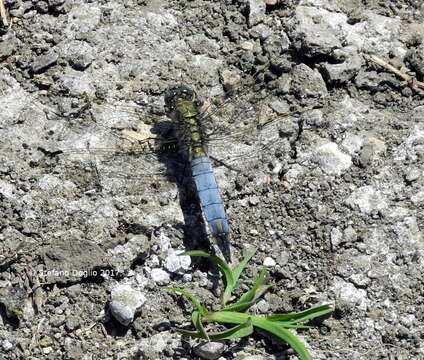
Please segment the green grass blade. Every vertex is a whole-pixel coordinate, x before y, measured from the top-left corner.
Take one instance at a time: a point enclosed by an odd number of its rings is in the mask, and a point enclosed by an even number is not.
[[[313,327],[314,326],[304,325],[300,325],[289,322],[279,321],[273,321],[273,323],[278,325],[284,328],[288,328],[303,329],[308,329]]]
[[[233,305],[236,305],[244,303],[253,302],[259,298],[270,286],[262,286],[262,285],[264,281],[266,272],[267,272],[267,268],[263,267],[265,268],[262,268],[258,276],[255,280],[253,285],[251,289],[241,296],[240,299]]]
[[[177,333],[195,338],[198,338],[208,340],[221,340],[228,339],[239,338],[251,335],[254,329],[252,323],[250,319],[243,323],[224,331],[220,332],[208,333],[206,338],[204,335],[206,332],[195,331],[191,331],[183,329],[175,329]]]
[[[247,254],[245,258],[232,270],[232,272],[234,279],[234,283],[236,284],[239,278],[241,273],[246,266],[248,261],[254,256],[257,250],[258,249],[254,249],[254,250]]]
[[[233,312],[238,311],[243,311],[248,308],[254,304],[254,301],[246,302],[242,303],[240,301],[235,304],[230,305],[225,307],[226,308],[221,309],[221,311],[229,311]]]
[[[266,319],[270,321],[279,321],[295,323],[300,322],[304,322],[312,319],[329,313],[333,311],[330,305],[326,304],[327,305],[316,306],[318,307],[311,308],[302,312],[287,314],[278,314],[267,317]]]
[[[216,263],[218,267],[225,277],[226,285],[234,287],[235,283],[235,281],[232,272],[230,268],[226,263],[226,262],[216,256],[208,254],[208,253],[198,250],[193,250],[195,251],[189,251],[179,254],[181,256],[185,255],[190,256],[194,256],[207,258]]]
[[[215,256],[199,250],[193,250],[195,251],[190,251],[182,253],[181,255],[195,256],[207,258],[216,263],[219,269],[224,276],[226,285],[223,295],[223,303],[226,304],[231,297],[231,293],[236,283],[236,281],[233,275],[233,272],[227,264],[221,259]]]
[[[194,311],[192,314],[192,321],[198,332],[202,337],[203,338],[209,340],[209,337],[204,328],[201,319],[201,315],[198,311]]]
[[[244,259],[232,270],[233,283],[232,286],[226,286],[226,287],[223,294],[223,305],[225,306],[230,299],[231,298],[231,294],[235,286],[236,286],[241,273],[244,269],[246,266],[248,261],[253,257],[256,252],[255,248],[253,251],[246,255]]]
[[[301,360],[313,360],[311,356],[302,342],[298,340],[296,336],[289,331],[282,327],[277,323],[272,322],[265,319],[258,319],[254,322],[254,326],[256,326],[271,333],[279,338],[288,344],[294,349]]]
[[[244,337],[252,334],[254,329],[250,317],[247,321],[229,329],[221,332],[210,333],[208,338],[215,340],[220,340],[238,338]]]
[[[206,315],[208,312],[207,310],[194,295],[185,290],[178,288],[166,288],[166,290],[171,291],[173,291],[179,293],[187,298],[191,301],[193,305],[199,312],[202,316]]]
[[[224,311],[218,312],[211,312],[202,318],[206,322],[236,323],[242,323],[251,318],[254,327],[258,327],[273,334],[291,346],[297,353],[301,360],[312,360],[311,356],[304,345],[289,331],[282,327],[283,322],[273,322],[261,317],[253,316],[244,313]],[[292,325],[291,323],[286,325]]]

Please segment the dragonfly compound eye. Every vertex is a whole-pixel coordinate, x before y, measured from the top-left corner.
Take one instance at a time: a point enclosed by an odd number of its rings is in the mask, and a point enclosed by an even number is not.
[[[186,101],[192,101],[194,98],[194,91],[189,88],[185,86],[179,86],[177,87],[171,88],[166,91],[164,98],[166,106],[171,109],[175,108],[179,99],[182,99]]]

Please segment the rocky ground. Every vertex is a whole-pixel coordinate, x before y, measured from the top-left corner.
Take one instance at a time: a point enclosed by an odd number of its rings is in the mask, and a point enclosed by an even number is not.
[[[211,121],[219,128],[209,148],[216,160],[216,173],[232,231],[233,258],[235,263],[254,247],[259,249],[242,280],[248,283],[264,263],[269,267],[267,282],[275,285],[251,310],[254,314],[289,313],[324,303],[334,304],[334,313],[311,329],[297,332],[315,359],[424,359],[423,334],[424,121],[423,90],[424,64],[424,7],[420,1],[271,0],[227,1],[138,1],[4,0],[10,23],[1,27],[0,67],[0,195],[2,216],[0,222],[0,359],[297,359],[292,350],[261,332],[240,340],[206,344],[179,336],[173,329],[190,325],[191,305],[163,287],[180,287],[195,292],[210,309],[218,305],[216,270],[206,261],[177,255],[180,251],[211,248],[184,162],[175,154],[137,156],[109,151],[123,140],[115,134],[125,128],[150,133],[167,123],[162,93],[168,88],[184,82],[210,102]],[[258,120],[267,125],[259,131],[255,125]]]

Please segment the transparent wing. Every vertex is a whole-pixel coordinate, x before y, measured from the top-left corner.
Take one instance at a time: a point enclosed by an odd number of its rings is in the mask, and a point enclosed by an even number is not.
[[[70,169],[79,169],[96,175],[97,186],[109,189],[122,188],[124,183],[131,188],[127,191],[135,191],[134,182],[140,188],[144,182],[152,182],[151,177],[155,177],[154,183],[163,182],[182,175],[186,167],[185,159],[175,156],[176,138],[166,137],[171,128],[169,119],[161,111],[149,112],[145,107],[132,103],[116,103],[112,104],[83,96],[76,109],[65,114],[66,119],[61,130],[56,149],[51,149],[57,156],[61,165]],[[229,97],[222,94],[214,98],[214,103],[209,105],[203,102],[200,115],[209,155],[219,163],[234,169],[241,170],[266,160],[267,156],[290,151],[290,143],[298,130],[299,119],[295,116],[306,109],[296,107],[278,98],[256,90],[252,81],[248,84],[236,87]]]
[[[56,118],[57,126],[50,142],[45,142],[41,149],[55,161],[57,172],[63,174],[83,191],[96,191],[100,189],[109,193],[120,192],[130,194],[146,193],[150,190],[145,187],[153,184],[157,187],[164,183],[175,180],[178,172],[185,171],[180,169],[181,162],[174,155],[176,143],[176,139],[171,136],[165,136],[167,132],[167,125],[157,116],[147,112],[143,113],[142,108],[135,105],[112,105],[105,103],[87,103],[86,97],[72,109],[65,112],[55,111],[50,111],[50,115]]]
[[[305,102],[301,104],[292,104],[278,96],[274,96],[269,92],[256,90],[253,86],[239,88],[233,95],[233,102],[226,99],[222,102],[223,106],[217,105],[210,112],[206,111],[202,116],[202,122],[205,128],[209,154],[214,158],[220,160],[231,168],[242,169],[248,168],[253,164],[262,164],[268,158],[280,157],[281,153],[288,154],[301,129],[305,112],[310,113],[323,105],[315,99],[311,102]]]

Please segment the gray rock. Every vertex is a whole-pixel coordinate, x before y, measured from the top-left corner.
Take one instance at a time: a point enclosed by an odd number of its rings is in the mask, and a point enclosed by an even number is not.
[[[110,264],[113,266],[116,271],[121,273],[126,271],[130,269],[130,267],[134,260],[146,255],[149,249],[149,239],[145,235],[141,234],[132,237],[129,241],[122,245],[119,245],[112,249],[108,250]]]
[[[87,43],[83,41],[75,40],[69,41],[64,41],[58,44],[55,50],[57,51],[60,57],[68,61],[73,68],[77,70],[83,70],[88,67],[95,58],[95,52],[92,46]]]
[[[191,49],[194,54],[206,54],[210,56],[214,56],[214,54],[218,51],[220,47],[218,43],[215,41],[207,37],[203,34],[197,34],[188,38],[187,41]]]
[[[424,76],[424,44],[421,44],[421,45],[414,49],[408,52],[407,57],[406,55],[406,60],[409,64],[411,66],[411,70],[415,71],[420,77]]]
[[[319,65],[320,70],[326,80],[331,83],[345,83],[352,79],[360,70],[363,62],[361,57],[358,53],[356,49],[352,47],[349,47],[341,49],[335,49],[332,55],[343,59],[343,62],[334,64],[332,63],[324,63]]]
[[[372,137],[367,140],[364,144],[360,152],[360,154],[359,158],[361,166],[364,167],[368,166],[373,160],[377,159],[379,154],[384,153],[386,150],[386,146],[383,140],[376,138]]]
[[[262,21],[265,15],[266,5],[264,1],[262,0],[249,0],[249,19],[248,17],[249,26],[251,27],[258,24],[258,23]]]
[[[179,253],[182,253],[183,251],[178,252],[171,248],[168,251],[167,256],[165,260],[165,267],[169,272],[174,273],[183,273],[190,269],[191,261],[191,260],[190,256],[179,256]]]
[[[379,211],[385,209],[388,205],[386,200],[384,196],[380,192],[376,190],[371,186],[362,186],[354,191],[346,200],[345,203],[353,209],[358,210],[365,214],[369,214],[374,211]]]
[[[329,142],[320,146],[316,150],[316,161],[324,172],[330,175],[339,175],[349,168],[353,164],[350,156],[341,152],[336,143]]]
[[[154,268],[156,269],[152,269],[150,274],[152,279],[156,284],[161,285],[165,285],[169,284],[170,280],[170,277],[168,273],[162,269],[158,268]]]
[[[276,265],[276,261],[271,257],[265,257],[263,261],[263,265],[267,267],[274,267]]]
[[[305,55],[310,57],[322,55],[330,55],[334,49],[342,47],[342,26],[347,23],[347,18],[345,14],[329,12],[323,8],[319,8],[304,6],[296,6],[295,23],[294,31],[291,37],[296,39],[295,43],[295,47]]]
[[[143,348],[143,353],[144,351],[145,353],[148,348],[148,353],[154,353],[158,354],[162,353],[165,349],[167,345],[166,332],[164,333],[159,333],[154,335],[148,339],[145,340],[141,342],[140,346],[144,347]]]
[[[336,227],[332,229],[330,234],[331,244],[333,248],[334,249],[335,249],[339,248],[341,244],[346,243],[350,244],[350,245],[356,241],[357,240],[357,236],[356,232],[354,228],[350,226],[347,227],[347,228],[342,231],[338,228]]]
[[[333,228],[331,231],[330,236],[331,244],[333,248],[333,249],[337,249],[339,246],[343,241],[343,235],[342,231],[338,228]]]
[[[149,360],[153,360],[169,358],[169,355],[174,352],[177,348],[181,347],[181,336],[170,331],[163,331],[148,338],[140,339],[138,346],[139,352],[143,359]]]
[[[22,2],[24,3],[19,4],[19,8],[10,10],[10,15],[13,17],[23,17],[26,12],[33,7],[33,3],[26,2]]]
[[[303,4],[312,6],[297,6],[295,15],[289,27],[291,29],[290,38],[294,39],[295,47],[305,55],[309,57],[314,57],[322,55],[330,56],[337,60],[337,55],[332,52],[336,49],[341,49],[345,46],[352,46],[359,50],[358,52],[379,54],[379,56],[388,56],[390,53],[397,57],[403,58],[406,52],[405,44],[399,40],[402,29],[401,19],[377,15],[370,11],[365,11],[362,21],[351,25],[348,21],[348,17],[344,13],[331,10],[330,6],[317,5],[316,2],[305,3]]]
[[[266,300],[262,299],[261,298],[254,306],[254,308],[258,310],[260,314],[261,313],[264,314],[268,313],[270,309],[270,305]]]
[[[417,205],[424,204],[424,191],[420,191],[414,194],[410,197],[411,201],[414,205]]]
[[[225,344],[221,342],[210,341],[208,342],[203,342],[197,345],[194,349],[194,353],[203,359],[212,360],[218,359],[225,350],[226,348]]]
[[[68,25],[65,30],[65,34],[70,39],[74,38],[78,35],[92,31],[97,26],[100,21],[101,16],[101,12],[100,8],[90,4],[81,4],[80,6],[72,8],[68,15]]]
[[[10,33],[3,36],[0,42],[0,61],[2,61],[16,52],[21,42],[13,33]]]
[[[71,315],[66,318],[66,329],[68,332],[72,332],[74,330],[78,327],[79,327],[80,320],[78,317]]]
[[[321,75],[318,71],[313,70],[305,64],[299,64],[293,68],[292,73],[292,88],[295,94],[301,97],[325,97],[328,93],[325,83]]]
[[[323,126],[326,122],[323,115],[322,111],[319,109],[314,109],[305,112],[301,114],[301,118],[307,125],[315,127],[323,127]]]
[[[275,82],[276,87],[280,93],[284,94],[288,94],[290,91],[293,79],[291,74],[287,73],[283,73]]]
[[[3,305],[6,312],[6,317],[14,319],[20,319],[24,318],[26,312],[27,298],[28,298],[26,290],[24,288],[17,286],[13,287],[9,285],[8,287],[0,288],[0,304]]]
[[[249,33],[253,36],[252,37],[261,39],[262,40],[266,40],[272,33],[271,29],[266,25],[264,24],[259,24],[251,28]]]
[[[6,199],[12,199],[16,198],[16,191],[17,191],[16,187],[12,184],[8,182],[1,180],[0,181],[0,194]]]
[[[36,188],[40,190],[45,192],[55,190],[55,191],[59,191],[70,192],[76,190],[76,185],[69,181],[64,181],[61,179],[51,174],[47,174],[42,177],[39,180],[36,185]]]
[[[355,79],[355,82],[356,86],[362,89],[369,90],[375,90],[379,87],[380,79],[379,74],[375,71],[368,71],[364,69],[361,69]]]
[[[288,114],[290,111],[290,106],[286,101],[280,100],[275,100],[269,104],[269,107],[279,115],[286,114]]]
[[[50,323],[53,327],[57,328],[62,325],[64,324],[67,319],[65,315],[56,315],[51,318]]]
[[[12,350],[14,346],[11,342],[6,339],[7,340],[2,340],[1,342],[1,346],[4,351],[7,352]]]
[[[351,133],[347,133],[344,139],[341,144],[340,148],[349,154],[349,155],[353,155],[358,152],[361,148],[363,143],[363,138],[357,135]]]
[[[356,307],[361,310],[366,310],[368,305],[367,295],[366,291],[362,289],[358,289],[352,284],[345,281],[340,278],[336,277],[333,282],[330,288],[334,293],[337,299],[346,303],[352,304]]]
[[[34,73],[39,73],[56,63],[58,59],[58,55],[56,53],[52,52],[44,55],[41,55],[30,64],[31,71]]]
[[[363,274],[352,274],[349,279],[353,284],[359,287],[364,287],[370,283],[371,279]]]
[[[133,321],[135,314],[139,311],[141,307],[146,301],[145,296],[141,292],[134,289],[128,284],[120,284],[112,289],[111,296],[110,310],[115,319],[119,321],[122,325],[127,326]]]
[[[294,165],[290,165],[289,169],[285,172],[284,177],[284,179],[290,187],[297,183],[298,178],[304,173],[303,167],[297,164],[292,164]]]
[[[405,175],[405,179],[409,182],[411,183],[417,180],[422,177],[423,177],[424,173],[424,171],[415,167],[411,167],[407,169],[407,171]]]
[[[263,47],[265,51],[271,58],[276,57],[283,53],[284,51],[288,50],[291,44],[290,40],[284,32],[282,32],[281,35],[273,34],[268,37],[264,42]]]

